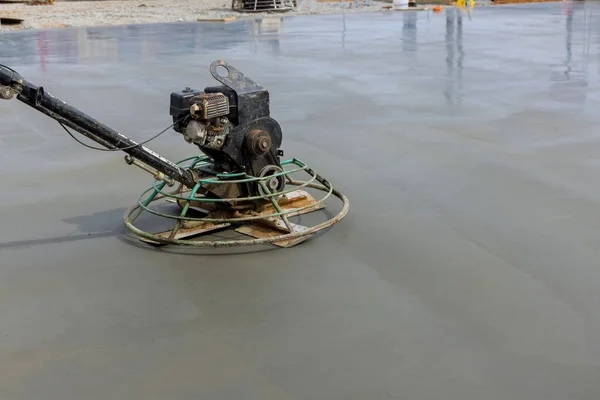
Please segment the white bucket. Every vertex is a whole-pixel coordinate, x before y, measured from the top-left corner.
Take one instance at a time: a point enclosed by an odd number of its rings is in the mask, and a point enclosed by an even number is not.
[[[393,8],[396,9],[407,9],[409,6],[409,0],[393,0]]]

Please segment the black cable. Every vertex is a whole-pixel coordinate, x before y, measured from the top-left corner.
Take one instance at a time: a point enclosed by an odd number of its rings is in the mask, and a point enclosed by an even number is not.
[[[132,146],[121,148],[110,149],[104,148],[100,148],[88,145],[84,143],[75,137],[69,129],[60,121],[57,121],[65,131],[76,141],[80,144],[86,147],[94,150],[103,151],[122,151],[134,148],[146,144],[162,135],[176,124],[182,121],[189,116],[185,116],[180,119],[176,121],[165,129],[149,139],[141,143]],[[0,64],[0,68],[4,68],[10,71],[19,76],[19,74],[13,69],[3,64]]]
[[[110,149],[104,148],[100,148],[88,145],[77,139],[67,127],[65,127],[63,123],[59,121],[58,122],[65,131],[76,141],[80,144],[86,147],[94,150],[103,151],[122,151],[141,146],[159,137],[176,124],[184,120],[188,116],[185,116],[180,119],[176,121],[165,129],[149,139],[141,143],[127,147]]]

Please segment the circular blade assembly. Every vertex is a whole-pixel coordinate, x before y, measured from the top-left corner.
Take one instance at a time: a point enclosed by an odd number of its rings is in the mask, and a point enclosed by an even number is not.
[[[234,174],[221,174],[200,180],[192,190],[180,186],[176,191],[167,192],[165,182],[155,181],[151,187],[143,193],[138,202],[127,210],[124,216],[125,226],[143,242],[156,246],[183,246],[207,248],[251,246],[270,243],[280,247],[292,247],[312,237],[340,221],[349,211],[349,202],[345,195],[334,189],[330,183],[297,158],[281,162],[282,167],[266,166],[256,178],[242,173]],[[202,184],[227,185],[233,182],[255,184],[260,188],[259,195],[242,198],[222,198],[206,197],[200,194]],[[173,228],[159,232],[147,232],[134,224],[142,215],[154,220],[170,221]],[[206,157],[191,157],[178,163],[182,169],[196,169],[210,164],[211,160]],[[331,217],[331,211],[325,212],[326,202],[338,200],[338,213]],[[255,208],[250,209],[234,207],[241,202],[257,204]],[[215,234],[224,230],[235,232],[231,239]],[[303,175],[304,179],[295,179],[295,175]],[[308,224],[309,219],[317,222]],[[294,219],[303,219],[301,223]]]

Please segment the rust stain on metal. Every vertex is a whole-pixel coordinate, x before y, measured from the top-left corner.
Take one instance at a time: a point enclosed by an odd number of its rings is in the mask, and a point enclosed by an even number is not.
[[[316,211],[324,208],[324,203],[318,203],[312,195],[305,191],[301,190],[296,190],[278,199],[278,203],[284,213],[297,208],[304,208],[296,212],[292,212],[286,215],[292,217]],[[211,203],[196,201],[190,201],[189,209],[205,214],[216,212],[215,203]],[[253,210],[245,210],[241,209],[236,212],[241,217],[245,215],[268,215],[273,214],[277,211],[271,203],[267,203],[261,211],[257,212]],[[167,199],[166,202],[177,203],[180,207],[184,207],[186,202],[182,200]],[[236,216],[234,213],[229,218]]]
[[[316,201],[313,196],[307,192],[300,190],[296,190],[279,199],[278,203],[284,213],[285,212],[295,209],[301,209],[301,210],[287,214],[288,217],[296,216],[316,211],[324,208],[324,204]],[[272,204],[267,204],[262,212],[266,215],[273,214],[276,210]]]
[[[236,229],[236,232],[260,239],[267,238],[276,237],[281,235],[281,230],[277,229],[273,229],[261,224],[252,224],[248,225],[245,225]],[[292,247],[308,239],[313,235],[309,235],[301,237],[271,243],[279,247],[285,248]],[[299,225],[291,223],[294,231],[289,233],[300,233],[308,230],[309,228]],[[283,228],[287,231],[287,228]]]
[[[198,204],[190,208],[214,218],[220,219],[243,218],[249,215],[256,216],[265,216],[265,218],[238,227],[235,231],[259,239],[271,238],[287,234],[296,234],[305,232],[310,228],[289,222],[292,229],[290,230],[283,219],[279,217],[266,217],[276,212],[274,204],[268,204],[259,212],[252,210],[212,210],[205,204]],[[316,211],[324,208],[323,203],[317,202],[313,196],[304,190],[296,190],[279,199],[278,204],[282,212],[289,212],[288,217],[298,216]],[[173,236],[173,229],[155,234],[162,239],[176,240],[201,235],[212,231],[230,227],[231,223],[219,223],[200,221],[184,221],[179,228],[174,229],[175,233]],[[313,235],[308,235],[272,243],[280,247],[291,247],[308,239]],[[147,243],[158,245],[162,243],[146,238],[140,239]],[[177,202],[170,199],[169,202]]]
[[[183,225],[183,227],[178,230],[174,237],[170,237],[173,231],[171,230],[166,231],[155,234],[157,236],[161,238],[168,238],[176,240],[180,239],[189,238],[194,236],[199,235],[229,227],[230,225],[229,223],[225,223],[219,224],[211,222],[202,222],[195,224],[189,222],[191,221],[186,221]],[[163,244],[149,239],[144,238],[140,238],[141,241],[151,244],[158,245]]]

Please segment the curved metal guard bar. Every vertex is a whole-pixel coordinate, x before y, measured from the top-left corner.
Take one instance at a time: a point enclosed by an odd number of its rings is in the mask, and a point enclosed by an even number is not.
[[[337,223],[349,212],[349,202],[345,195],[334,189],[331,184],[300,160],[294,159],[283,161],[282,165],[292,165],[298,167],[284,172],[290,186],[296,189],[283,189],[279,192],[273,192],[262,199],[273,208],[260,213],[239,211],[226,214],[210,212],[210,208],[220,203],[220,199],[202,198],[196,194],[196,188],[184,192],[183,187],[173,192],[164,191],[165,182],[156,182],[140,196],[138,203],[128,209],[124,215],[124,223],[131,232],[140,238],[158,245],[179,245],[204,248],[245,246],[270,243],[274,244],[309,237]],[[246,239],[211,240],[207,238],[192,240],[178,239],[175,234],[186,226],[208,226],[211,232],[215,226],[228,228],[232,226],[242,227],[256,223],[275,223],[279,219],[287,229],[269,237]],[[338,214],[317,225],[299,230],[294,229],[288,218],[323,208],[326,200],[332,196],[342,202],[342,208]],[[133,224],[144,212],[151,216],[175,221],[174,228],[170,231],[152,234],[137,227]],[[310,187],[323,195],[316,197],[306,203],[282,206],[274,198],[278,195],[289,195]],[[202,157],[191,157],[177,163],[184,169],[192,168],[196,165],[208,161]],[[163,210],[159,200],[164,200],[179,204],[181,211],[170,214]],[[291,173],[305,173],[311,179],[300,181],[291,178]],[[198,214],[198,207],[202,209],[207,208],[202,214]],[[236,199],[240,201],[248,201],[252,197]],[[207,233],[203,232],[191,236],[200,236]],[[257,179],[248,175],[247,180]],[[221,182],[226,185],[227,180]],[[190,164],[184,167],[184,163]],[[195,209],[196,213],[191,212]]]

